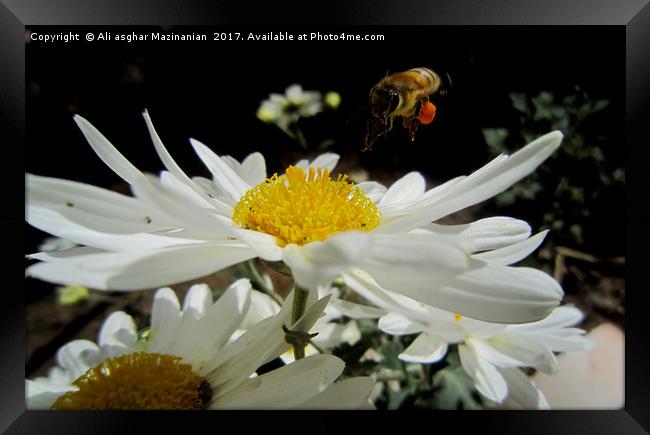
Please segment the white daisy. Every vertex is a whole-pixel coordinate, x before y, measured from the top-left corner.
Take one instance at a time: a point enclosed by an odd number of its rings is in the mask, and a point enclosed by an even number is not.
[[[497,324],[476,320],[420,303],[407,297],[382,289],[373,279],[361,271],[345,275],[346,284],[370,301],[383,309],[384,313],[379,320],[379,327],[383,332],[393,335],[419,334],[414,340],[399,356],[403,361],[428,364],[439,361],[446,355],[449,344],[458,344],[461,363],[465,370],[472,378],[478,391],[493,402],[502,403],[507,397],[527,408],[548,408],[548,404],[542,393],[519,368],[532,367],[548,374],[557,373],[558,367],[554,352],[583,350],[594,345],[582,336],[585,331],[572,327],[582,320],[583,314],[573,306],[556,307],[547,318],[536,322],[513,325]]]
[[[267,178],[264,157],[258,153],[251,154],[241,163],[228,156],[219,156],[196,140],[190,139],[195,151],[213,175],[213,180],[187,176],[168,154],[145,111],[144,116],[158,154],[167,170],[157,177],[140,172],[87,121],[78,115],[74,118],[95,151],[108,166],[131,185],[134,198],[89,185],[66,180],[27,175],[27,222],[42,230],[85,246],[54,253],[38,253],[29,257],[44,261],[27,268],[30,276],[57,283],[74,283],[97,289],[132,290],[162,286],[197,278],[257,256],[272,265],[288,266],[298,286],[313,290],[355,267],[370,273],[383,287],[431,305],[482,320],[505,323],[521,323],[545,318],[564,295],[558,283],[545,273],[531,268],[507,266],[486,260],[503,246],[527,238],[530,230],[526,223],[508,218],[494,218],[463,226],[445,227],[430,222],[494,196],[531,172],[558,147],[563,136],[558,132],[547,133],[511,156],[502,155],[467,177],[459,177],[425,192],[425,179],[416,171],[403,176],[388,189],[376,182],[349,183],[343,174],[334,179],[329,176],[338,160],[338,154],[323,154],[310,163],[306,159],[287,169],[285,174]]]
[[[82,409],[192,409],[269,408],[368,408],[367,399],[375,383],[368,378],[353,378],[334,384],[344,368],[344,362],[332,355],[315,355],[258,376],[253,375],[259,366],[283,353],[287,346],[281,326],[289,323],[291,295],[278,314],[258,323],[232,342],[228,339],[242,322],[250,304],[250,283],[246,279],[235,282],[214,304],[209,287],[202,284],[192,286],[181,308],[174,292],[168,288],[157,290],[152,309],[151,328],[139,337],[133,319],[123,312],[112,313],[102,325],[97,344],[87,340],[75,340],[62,347],[57,354],[57,366],[51,370],[48,377],[26,381],[27,408]],[[289,329],[304,331],[310,328],[322,313],[327,302],[325,298],[310,305],[302,318]]]
[[[296,122],[302,117],[309,117],[314,116],[323,110],[322,94],[317,91],[303,91],[302,86],[298,84],[294,84],[287,87],[284,95],[278,94],[271,94],[269,99],[263,101],[257,111],[257,117],[264,122],[275,124],[284,131],[288,131],[289,125]]]

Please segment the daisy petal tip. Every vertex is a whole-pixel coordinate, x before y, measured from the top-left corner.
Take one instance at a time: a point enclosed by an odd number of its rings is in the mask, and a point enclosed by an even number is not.
[[[555,130],[550,132],[543,136],[541,137],[549,144],[547,145],[553,148],[553,149],[557,149],[560,145],[564,137],[564,134],[559,130]]]

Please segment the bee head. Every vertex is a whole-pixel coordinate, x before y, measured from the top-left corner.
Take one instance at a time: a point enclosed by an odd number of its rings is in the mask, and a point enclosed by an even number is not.
[[[383,88],[375,87],[371,90],[370,97],[370,107],[372,115],[377,117],[386,118],[396,110],[400,102],[399,94],[395,90],[388,88]]]

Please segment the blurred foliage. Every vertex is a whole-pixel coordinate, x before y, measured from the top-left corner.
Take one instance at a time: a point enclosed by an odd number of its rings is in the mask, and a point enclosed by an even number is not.
[[[577,85],[571,95],[559,96],[545,90],[532,97],[519,93],[510,94],[512,106],[519,116],[519,127],[514,129],[498,128],[482,129],[485,140],[492,154],[510,153],[549,131],[560,130],[564,135],[562,145],[541,167],[506,191],[496,197],[497,206],[508,209],[516,209],[521,217],[540,228],[553,230],[555,240],[564,244],[579,246],[585,244],[585,228],[598,220],[593,210],[607,208],[607,198],[624,194],[625,170],[609,159],[606,150],[613,145],[603,133],[602,126],[595,115],[607,108],[610,101],[603,99],[593,99]]]
[[[474,382],[461,365],[457,351],[450,351],[446,359],[448,366],[435,373],[433,377],[433,386],[436,390],[437,409],[451,409],[449,410],[462,409],[482,409],[483,405],[480,397],[474,388]]]
[[[58,287],[56,288],[58,299],[58,303],[61,305],[72,305],[89,299],[89,292],[88,288],[82,286],[76,285],[67,285],[69,286]]]

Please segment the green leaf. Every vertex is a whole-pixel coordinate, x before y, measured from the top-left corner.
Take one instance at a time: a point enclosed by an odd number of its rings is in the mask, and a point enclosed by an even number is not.
[[[514,203],[516,198],[515,197],[514,193],[511,191],[507,191],[498,195],[495,199],[498,206],[503,207],[510,205]]]
[[[388,342],[383,344],[378,350],[384,357],[380,364],[385,367],[395,370],[403,370],[403,366],[401,360],[397,357],[403,350],[402,346],[395,342]]]
[[[594,102],[590,113],[594,113],[599,111],[602,110],[609,105],[609,100],[602,99]]]
[[[474,398],[474,382],[461,366],[453,368],[446,368],[439,371],[433,376],[433,385],[436,390],[435,395],[437,403],[439,409],[447,409],[454,410],[459,408],[462,403],[463,409],[482,409],[481,403]]]
[[[489,129],[483,129],[482,132],[485,140],[489,147],[493,148],[493,151],[502,152],[504,146],[505,140],[508,136],[509,133],[507,129],[503,128],[493,128]]]
[[[399,409],[404,400],[414,393],[415,389],[416,388],[412,385],[409,386],[398,391],[394,392],[391,391],[389,395],[388,405],[388,409],[391,410]]]
[[[525,94],[513,93],[511,93],[510,96],[512,103],[514,109],[523,113],[528,113],[528,109],[527,98]]]

